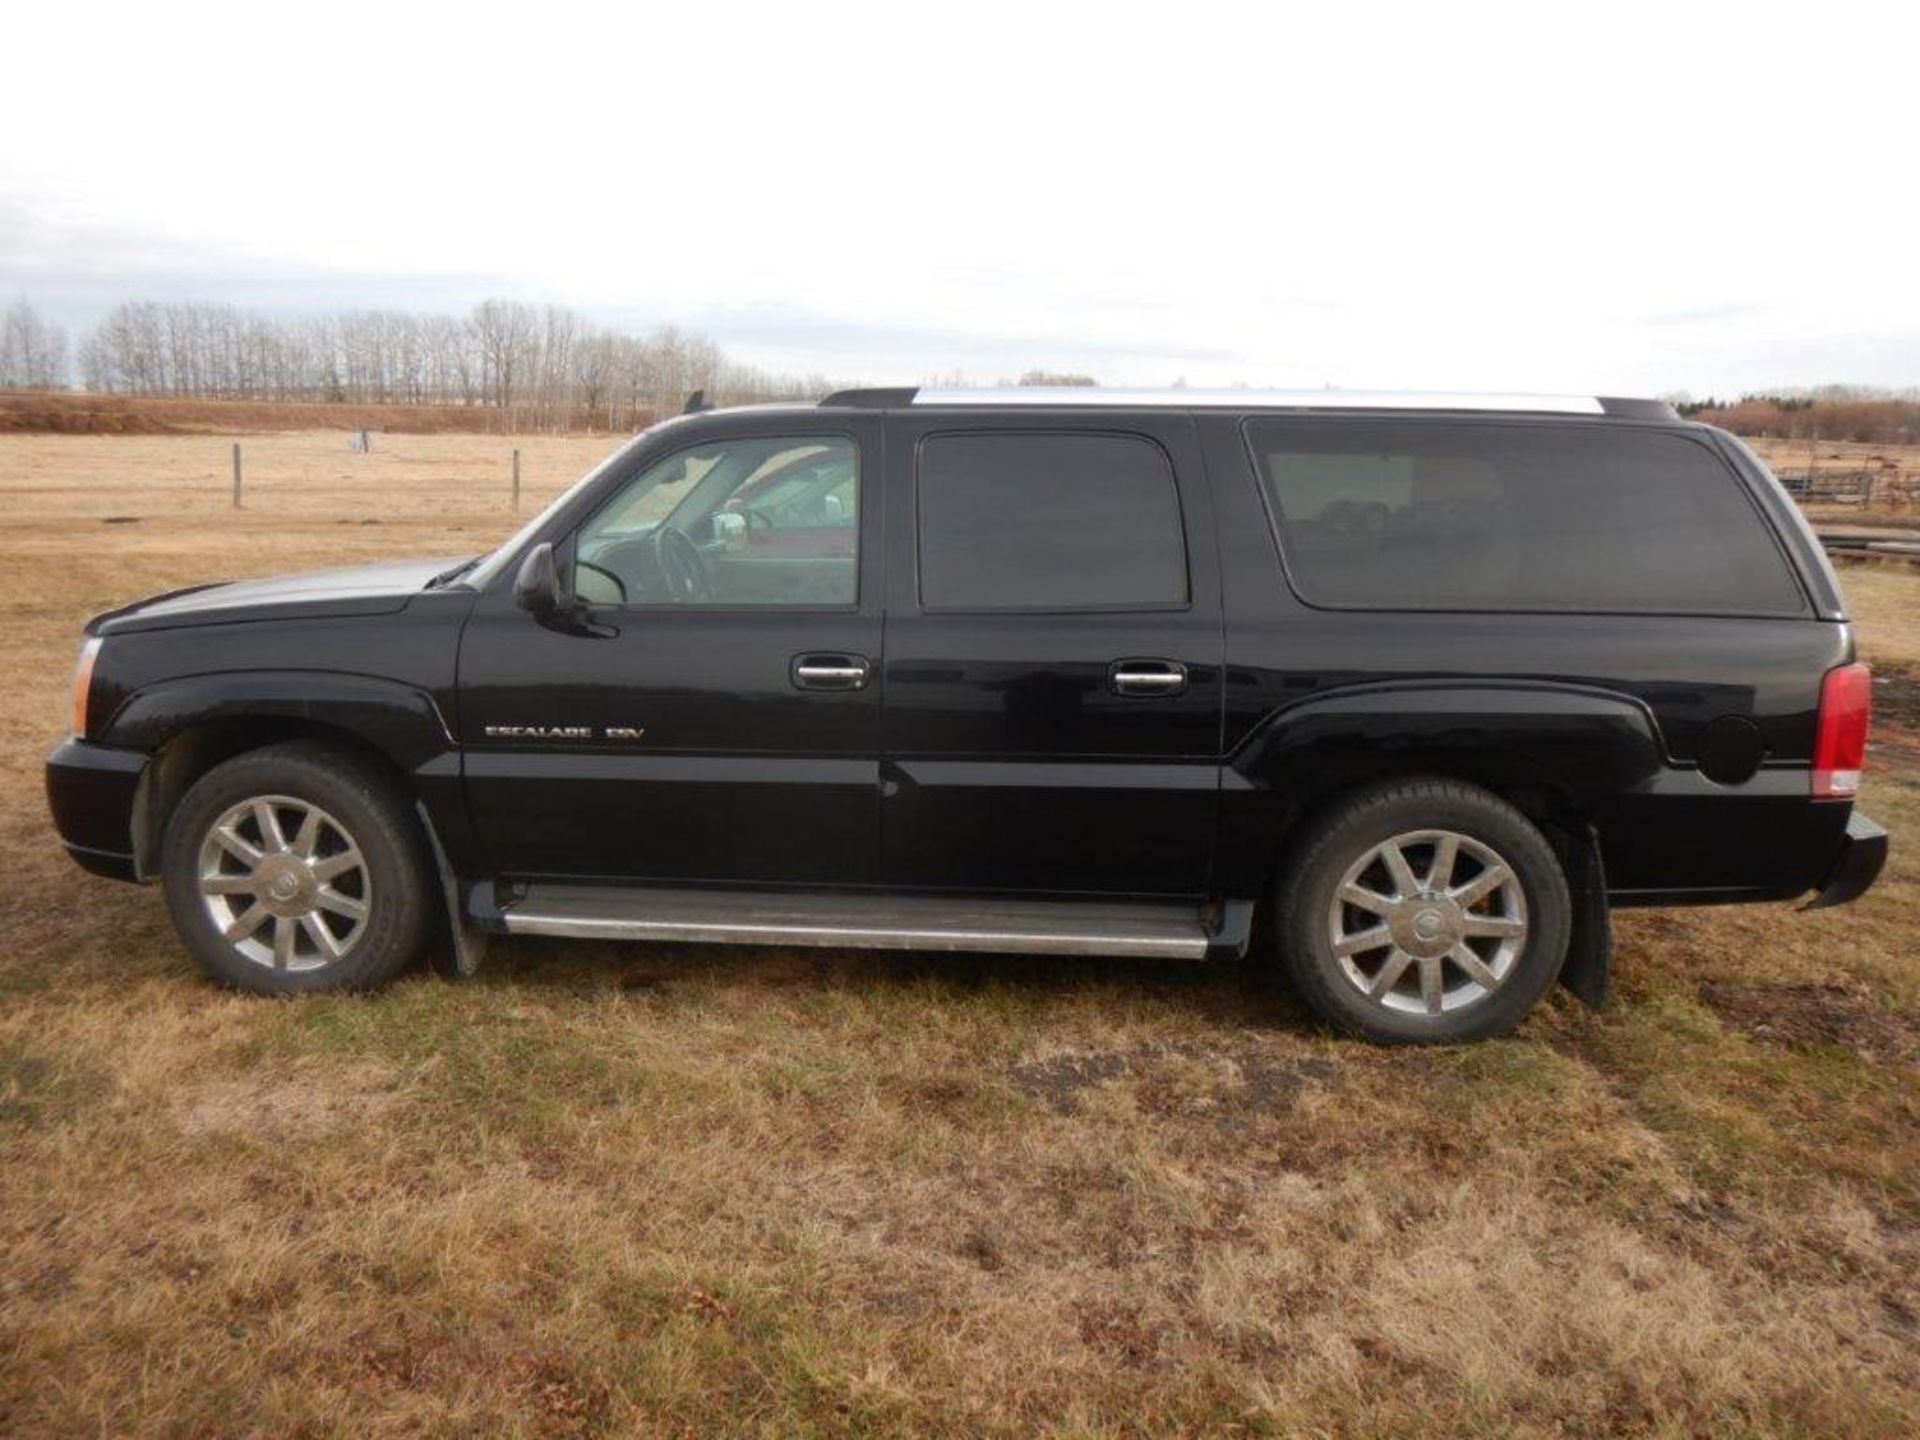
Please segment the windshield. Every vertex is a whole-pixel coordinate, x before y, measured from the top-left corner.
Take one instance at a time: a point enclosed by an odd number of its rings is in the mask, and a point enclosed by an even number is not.
[[[661,427],[656,425],[637,435],[626,444],[620,446],[545,506],[530,520],[499,546],[484,555],[472,570],[458,579],[475,590],[485,589],[495,579],[554,513],[588,488],[639,443]]]

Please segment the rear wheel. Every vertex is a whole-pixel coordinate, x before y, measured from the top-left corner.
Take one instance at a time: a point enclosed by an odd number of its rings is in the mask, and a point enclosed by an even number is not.
[[[1282,970],[1317,1014],[1338,1028],[1377,1041],[1407,1043],[1465,1041],[1503,1033],[1517,1024],[1557,978],[1568,947],[1571,905],[1566,879],[1552,847],[1528,818],[1489,791],[1454,781],[1415,780],[1368,789],[1335,806],[1302,836],[1278,889],[1276,927]]]
[[[321,989],[366,989],[384,982],[422,954],[431,931],[432,882],[417,825],[398,787],[377,764],[353,752],[312,742],[291,742],[248,753],[218,765],[189,789],[167,824],[162,849],[163,884],[176,927],[203,970],[224,983],[259,993],[288,994]]]

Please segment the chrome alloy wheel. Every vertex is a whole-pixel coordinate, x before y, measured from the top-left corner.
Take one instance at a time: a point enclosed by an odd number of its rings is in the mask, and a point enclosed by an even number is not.
[[[1472,1006],[1500,987],[1512,975],[1528,935],[1526,899],[1514,868],[1487,844],[1448,830],[1418,830],[1397,835],[1370,849],[1344,873],[1328,911],[1328,940],[1343,975],[1369,1000],[1391,1010],[1434,1016]]]
[[[365,931],[373,900],[370,871],[354,838],[336,818],[309,802],[281,794],[248,798],[228,808],[207,831],[199,851],[198,888],[212,924],[237,953],[253,963],[276,970],[307,971],[333,964],[348,954]]]

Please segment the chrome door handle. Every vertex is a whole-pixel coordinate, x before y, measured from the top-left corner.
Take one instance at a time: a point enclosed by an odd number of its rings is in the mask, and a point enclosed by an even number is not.
[[[1187,667],[1177,662],[1158,660],[1117,660],[1109,668],[1109,684],[1114,693],[1125,696],[1171,696],[1183,693],[1188,685]]]
[[[828,690],[859,690],[865,687],[872,671],[867,657],[851,654],[807,654],[795,657],[790,668],[791,681],[796,688]]]

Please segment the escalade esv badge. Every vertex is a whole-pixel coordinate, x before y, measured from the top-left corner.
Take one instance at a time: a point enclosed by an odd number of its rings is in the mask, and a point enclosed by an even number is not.
[[[503,725],[487,725],[482,728],[485,738],[563,741],[590,741],[596,739],[619,742],[638,742],[645,736],[644,728],[625,726]]]

